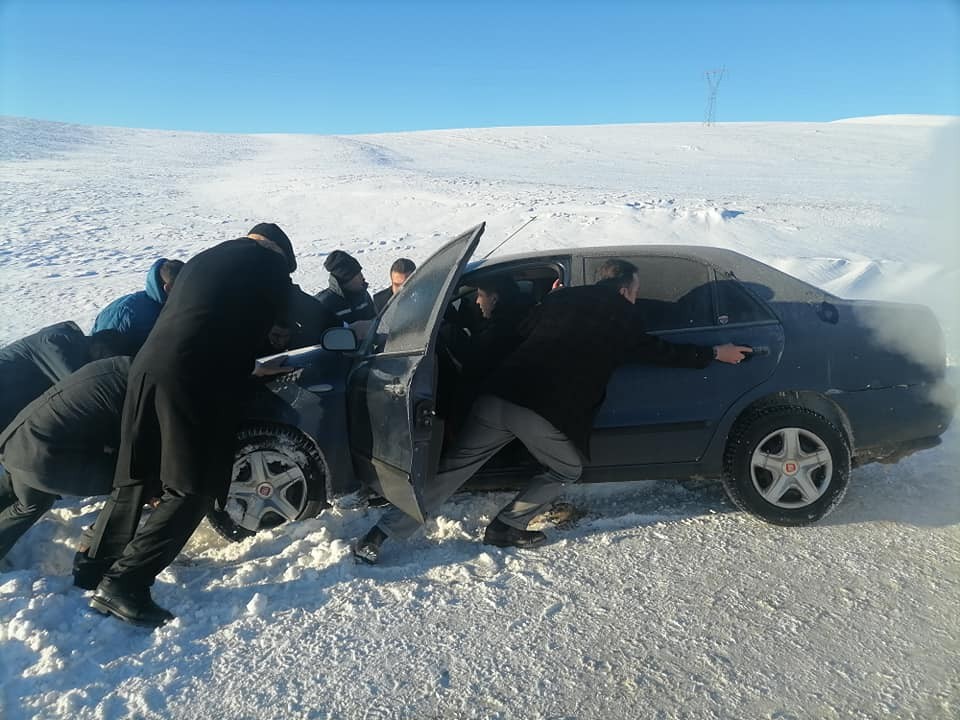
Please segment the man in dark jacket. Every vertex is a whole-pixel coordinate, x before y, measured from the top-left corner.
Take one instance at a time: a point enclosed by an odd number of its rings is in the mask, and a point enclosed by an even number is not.
[[[179,260],[171,260],[160,258],[154,262],[148,273],[145,290],[123,296],[110,303],[96,317],[92,332],[109,329],[115,330],[129,336],[134,353],[142,346],[156,321],[165,302],[184,263]]]
[[[480,323],[472,327],[470,334],[458,329],[452,322],[441,326],[441,336],[445,345],[441,351],[449,352],[450,361],[455,365],[455,380],[451,382],[438,381],[438,386],[453,387],[451,406],[447,414],[447,426],[452,434],[458,432],[473,402],[487,378],[521,343],[524,337],[521,328],[533,302],[525,302],[516,283],[507,275],[500,274],[481,278],[477,284],[476,304],[480,312]],[[440,369],[444,368],[444,358],[441,357]]]
[[[299,285],[295,284],[291,286],[286,327],[289,332],[287,347],[278,349],[297,348],[320,344],[325,330],[332,327],[342,327],[342,321],[323,303],[316,297],[302,290]]]
[[[633,307],[641,287],[635,266],[623,260],[610,260],[600,269],[596,285],[555,290],[535,310],[530,334],[490,377],[454,447],[441,458],[438,474],[426,488],[423,503],[425,513],[432,514],[500,449],[516,437],[547,470],[539,474],[495,518],[485,531],[484,542],[498,546],[534,547],[547,540],[544,533],[526,530],[527,524],[568,485],[577,481],[582,473],[582,456],[587,456],[594,415],[604,400],[607,383],[616,367],[624,362],[643,362],[676,367],[702,368],[714,360],[738,364],[750,348],[728,344],[714,347],[674,344],[644,333]],[[356,558],[369,563],[377,562],[381,543],[388,537],[407,538],[420,527],[418,521],[393,507],[353,549]]]
[[[126,390],[130,361],[129,357],[113,357],[92,362],[58,382],[24,408],[0,435],[0,460],[4,468],[0,473],[0,559],[4,556],[18,539],[52,506],[58,496],[76,496],[105,495],[112,490],[120,432],[120,416]]]
[[[56,383],[93,360],[132,352],[127,339],[115,331],[105,330],[87,337],[76,323],[68,321],[46,327],[28,336],[0,348],[0,431],[30,402]]]
[[[324,263],[324,268],[330,273],[329,287],[316,295],[317,298],[327,311],[337,318],[337,322],[349,325],[357,321],[370,320],[376,318],[376,310],[372,298],[367,290],[368,284],[364,277],[360,263],[345,251],[336,250],[329,254]]]
[[[174,616],[154,603],[149,592],[158,574],[172,562],[214,502],[226,496],[231,478],[234,438],[240,410],[259,348],[277,319],[285,316],[291,285],[289,275],[297,266],[290,240],[276,224],[260,224],[250,236],[228,241],[202,252],[187,262],[147,341],[132,363],[121,425],[121,438],[114,489],[94,526],[88,556],[92,561],[111,562],[91,601],[92,608],[134,624],[157,627]],[[151,516],[138,528],[143,502],[154,494],[161,498]]]
[[[399,258],[392,265],[390,269],[390,285],[374,294],[373,299],[376,312],[379,313],[385,306],[388,300],[399,291],[411,273],[416,269],[416,265],[412,260],[405,258]]]

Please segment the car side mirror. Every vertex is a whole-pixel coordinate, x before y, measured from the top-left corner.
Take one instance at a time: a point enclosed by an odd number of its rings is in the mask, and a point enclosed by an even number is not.
[[[343,327],[334,327],[326,330],[323,334],[321,341],[322,348],[329,351],[348,352],[352,352],[357,350],[358,344],[357,337],[352,329]]]

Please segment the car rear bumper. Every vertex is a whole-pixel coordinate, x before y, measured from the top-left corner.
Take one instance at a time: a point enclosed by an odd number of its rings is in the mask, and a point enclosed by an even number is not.
[[[939,444],[939,438],[952,422],[957,404],[957,391],[945,381],[934,384],[873,389],[851,392],[832,393],[830,397],[844,412],[849,422],[852,433],[854,456],[859,464],[876,461],[893,462],[914,452]]]

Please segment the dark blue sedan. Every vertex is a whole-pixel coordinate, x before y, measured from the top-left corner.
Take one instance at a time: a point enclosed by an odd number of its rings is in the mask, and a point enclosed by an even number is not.
[[[734,504],[767,522],[800,526],[822,518],[842,500],[853,467],[874,461],[893,462],[913,452],[937,445],[953,416],[957,396],[945,380],[944,334],[930,309],[917,305],[841,299],[737,252],[707,247],[642,245],[545,251],[469,261],[485,226],[479,225],[445,245],[415,271],[359,343],[350,329],[328,330],[323,345],[290,352],[286,363],[299,369],[261,386],[239,435],[232,488],[226,506],[211,513],[210,521],[224,535],[236,539],[285,522],[314,516],[339,498],[374,493],[421,519],[420,490],[430,482],[449,431],[440,398],[459,378],[439,371],[438,346],[441,323],[471,322],[478,280],[487,275],[508,275],[533,306],[558,283],[568,286],[592,283],[597,269],[607,258],[624,258],[640,268],[641,294],[635,306],[650,332],[675,342],[709,345],[733,343],[754,348],[748,362],[737,366],[715,363],[703,369],[681,369],[635,364],[622,365],[610,380],[605,401],[596,417],[584,482],[650,479],[721,478]],[[493,458],[472,483],[477,486],[503,487],[529,476],[536,463],[515,443]]]

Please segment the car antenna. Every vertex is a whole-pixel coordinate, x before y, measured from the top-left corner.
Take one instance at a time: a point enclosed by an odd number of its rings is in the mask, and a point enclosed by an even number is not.
[[[536,215],[532,216],[515,230],[511,233],[502,241],[485,255],[483,257],[484,260],[491,256],[493,253],[515,236],[528,225],[534,221],[537,217]]]

